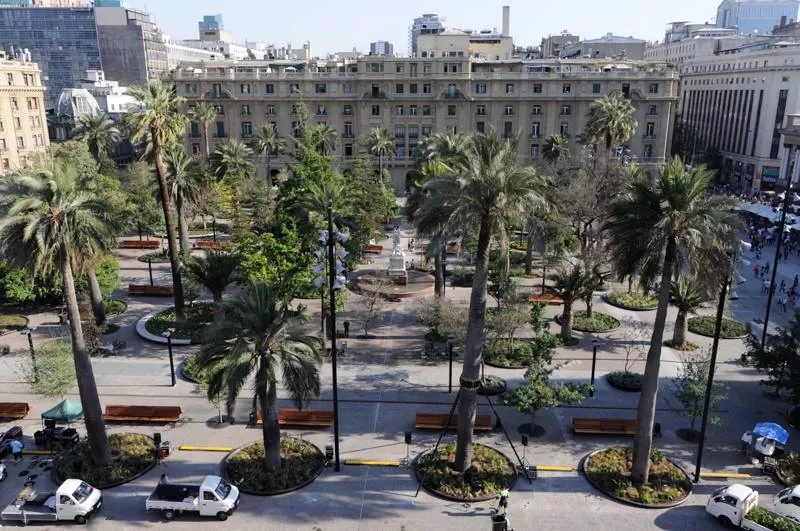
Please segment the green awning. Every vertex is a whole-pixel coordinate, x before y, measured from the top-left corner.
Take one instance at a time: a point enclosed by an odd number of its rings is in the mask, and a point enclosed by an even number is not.
[[[83,413],[82,405],[78,402],[68,400],[64,400],[53,408],[41,414],[42,419],[50,419],[59,422],[64,422],[68,423],[81,417]]]

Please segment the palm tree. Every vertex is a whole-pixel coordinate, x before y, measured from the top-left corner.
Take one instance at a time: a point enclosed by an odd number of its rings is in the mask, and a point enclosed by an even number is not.
[[[335,150],[336,140],[336,130],[326,124],[320,124],[312,127],[309,132],[311,138],[314,145],[320,153],[324,156]]]
[[[191,119],[200,123],[203,129],[204,145],[204,152],[206,161],[208,161],[210,156],[209,127],[211,123],[216,117],[216,109],[210,104],[206,102],[201,102],[190,114]]]
[[[263,123],[256,129],[255,137],[250,145],[254,152],[264,156],[266,160],[266,170],[268,182],[271,182],[272,175],[271,172],[271,159],[284,152],[286,145],[285,140],[278,135],[277,129],[273,123]]]
[[[205,185],[205,175],[197,163],[187,156],[182,146],[175,146],[165,153],[164,157],[168,173],[168,184],[170,188],[170,195],[175,205],[178,221],[178,227],[181,251],[185,255],[191,252],[191,246],[189,238],[189,229],[186,217],[187,205],[195,203],[199,200]]]
[[[460,157],[465,151],[470,138],[465,135],[460,133],[448,132],[446,133],[434,133],[422,139],[417,151],[419,160],[423,166],[427,162],[435,160],[442,160],[446,161]]]
[[[223,294],[226,288],[233,283],[241,280],[240,261],[238,256],[229,252],[212,249],[205,252],[205,256],[199,257],[193,257],[185,262],[186,269],[192,278],[211,292],[215,308],[215,321],[220,322],[225,320],[225,309],[223,303]]]
[[[227,320],[213,327],[212,341],[204,346],[198,357],[199,366],[213,370],[208,386],[208,397],[226,396],[229,415],[239,394],[253,375],[255,392],[263,421],[262,432],[265,455],[264,469],[270,473],[278,472],[281,466],[280,445],[280,429],[277,412],[278,373],[282,379],[282,384],[299,408],[309,400],[318,396],[320,391],[321,340],[316,336],[309,335],[300,328],[306,319],[301,318],[302,307],[296,312],[291,311],[286,300],[280,298],[276,286],[263,282],[251,285],[247,296],[227,303]]]
[[[93,157],[99,165],[102,158],[114,149],[116,145],[120,142],[121,136],[120,130],[112,119],[102,112],[81,115],[78,119],[75,127],[72,132],[72,138],[86,142]]]
[[[518,138],[501,139],[493,128],[488,134],[473,135],[461,160],[455,160],[453,171],[431,177],[423,186],[427,194],[416,216],[417,227],[424,233],[432,233],[443,228],[449,233],[466,230],[471,227],[478,227],[478,238],[473,285],[470,299],[467,337],[461,379],[461,396],[459,406],[459,422],[455,469],[463,473],[470,466],[472,454],[472,433],[476,410],[477,390],[480,385],[480,371],[485,330],[486,293],[489,250],[493,234],[503,237],[513,222],[523,220],[531,211],[546,205],[542,194],[545,188],[545,181],[538,176],[532,167],[521,167],[517,161]]]
[[[135,110],[126,114],[126,122],[131,128],[134,141],[147,142],[155,164],[156,174],[164,217],[173,283],[176,320],[184,321],[184,301],[179,248],[176,235],[171,196],[167,180],[168,170],[164,158],[164,154],[168,147],[179,143],[185,130],[187,122],[185,117],[177,112],[184,100],[176,95],[172,88],[164,85],[160,80],[150,80],[147,86],[134,86],[129,88],[128,94],[140,103]]]
[[[686,347],[686,337],[688,330],[688,314],[693,313],[703,305],[708,298],[697,281],[682,275],[672,284],[671,303],[679,310],[676,318],[671,346],[675,348],[682,349]]]
[[[570,270],[563,269],[549,277],[553,284],[546,286],[546,291],[562,299],[564,308],[561,317],[561,329],[560,336],[564,342],[568,342],[572,341],[573,323],[574,316],[573,307],[575,301],[579,300],[585,292],[587,283],[586,275],[582,268],[578,265],[574,265]]]
[[[72,268],[77,246],[85,256],[98,256],[106,250],[113,236],[113,226],[107,218],[108,206],[95,194],[80,187],[78,174],[75,168],[57,160],[51,166],[34,174],[5,176],[0,185],[0,200],[2,204],[2,218],[0,222],[0,251],[6,259],[22,267],[31,267],[38,272],[52,272],[57,269],[63,283],[63,292],[68,316],[75,369],[92,459],[100,466],[110,463],[111,456],[95,379],[82,328]]]
[[[560,134],[556,133],[547,137],[543,143],[542,154],[543,158],[549,163],[553,164],[557,164],[559,161],[567,159],[570,155],[569,141],[563,136]]]
[[[234,180],[239,184],[251,176],[255,169],[253,161],[254,153],[252,149],[245,143],[237,139],[231,139],[217,147],[211,156],[210,160],[215,176],[221,180],[227,178],[230,180]]]
[[[373,127],[368,133],[363,142],[368,151],[374,156],[378,158],[379,164],[379,174],[383,179],[383,168],[384,158],[391,156],[395,151],[395,146],[394,139],[387,129],[379,127]]]
[[[700,165],[689,173],[685,172],[683,161],[677,156],[664,168],[662,175],[655,181],[637,181],[630,185],[627,193],[611,206],[609,218],[604,228],[609,236],[609,250],[614,259],[619,278],[624,278],[648,262],[661,263],[661,281],[658,306],[646,364],[637,416],[637,430],[633,451],[632,480],[639,485],[648,482],[662,343],[670,297],[672,282],[678,271],[696,271],[698,264],[718,264],[705,271],[724,271],[727,263],[726,252],[734,248],[737,220],[726,211],[734,205],[729,199],[720,197],[709,197],[707,193],[713,174]]]
[[[633,135],[638,125],[635,116],[636,109],[630,100],[621,94],[606,95],[593,102],[590,107],[583,135],[593,144],[604,143],[607,154],[610,155],[611,149],[628,141]]]

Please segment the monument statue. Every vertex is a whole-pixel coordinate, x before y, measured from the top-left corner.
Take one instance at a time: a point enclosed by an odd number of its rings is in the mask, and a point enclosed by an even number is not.
[[[400,232],[399,228],[395,228],[392,235],[393,247],[390,254],[389,263],[388,276],[396,279],[403,284],[407,284],[407,272],[405,264],[405,256],[400,244]]]

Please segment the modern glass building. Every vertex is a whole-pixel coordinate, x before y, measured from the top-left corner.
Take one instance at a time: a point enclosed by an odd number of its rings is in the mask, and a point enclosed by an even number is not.
[[[716,25],[720,28],[736,28],[740,34],[748,35],[759,34],[767,34],[772,32],[773,28],[781,23],[782,17],[785,17],[785,23],[797,21],[798,11],[800,1],[796,0],[723,0],[719,5],[717,10]]]
[[[102,70],[100,51],[94,13],[91,8],[20,8],[8,7],[0,9],[0,46],[12,57],[26,49],[30,52],[31,61],[38,63],[41,70],[42,84],[46,86],[45,99],[45,108],[53,108],[63,89],[75,87],[77,83],[85,74],[86,70]]]

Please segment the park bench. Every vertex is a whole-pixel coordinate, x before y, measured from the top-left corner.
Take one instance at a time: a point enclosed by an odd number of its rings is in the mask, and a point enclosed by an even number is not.
[[[327,410],[299,409],[293,408],[278,408],[278,423],[282,426],[330,427],[333,422],[333,410]],[[260,407],[257,416],[257,424],[263,424]]]
[[[120,248],[127,249],[158,249],[162,243],[158,240],[125,240],[119,242]]]
[[[627,435],[635,435],[636,427],[636,419],[598,418],[579,418],[575,417],[571,420],[574,433],[579,434]]]
[[[183,410],[178,406],[152,406],[130,405],[106,405],[104,418],[106,421],[131,422],[140,422],[173,423],[179,421]]]
[[[431,413],[416,413],[415,429],[444,429],[448,416],[447,414]],[[493,427],[492,419],[491,415],[485,414],[480,415],[476,415],[474,427],[474,431],[492,431]],[[449,427],[455,429],[458,423],[458,416],[453,414]]]
[[[533,303],[538,302],[549,304],[563,304],[563,299],[555,295],[551,294],[532,294],[528,297],[528,301]]]
[[[364,245],[361,250],[365,253],[381,254],[383,251],[383,246],[379,245]]]
[[[170,285],[148,285],[130,284],[128,287],[128,291],[129,295],[165,296],[173,296],[173,287]]]
[[[30,412],[30,405],[27,403],[0,402],[0,418],[17,420],[22,419]]]
[[[460,251],[460,247],[456,244],[447,244],[445,250],[447,255],[458,255]]]
[[[231,247],[229,242],[218,241],[200,240],[195,243],[196,248],[201,250],[210,249],[225,249]]]

